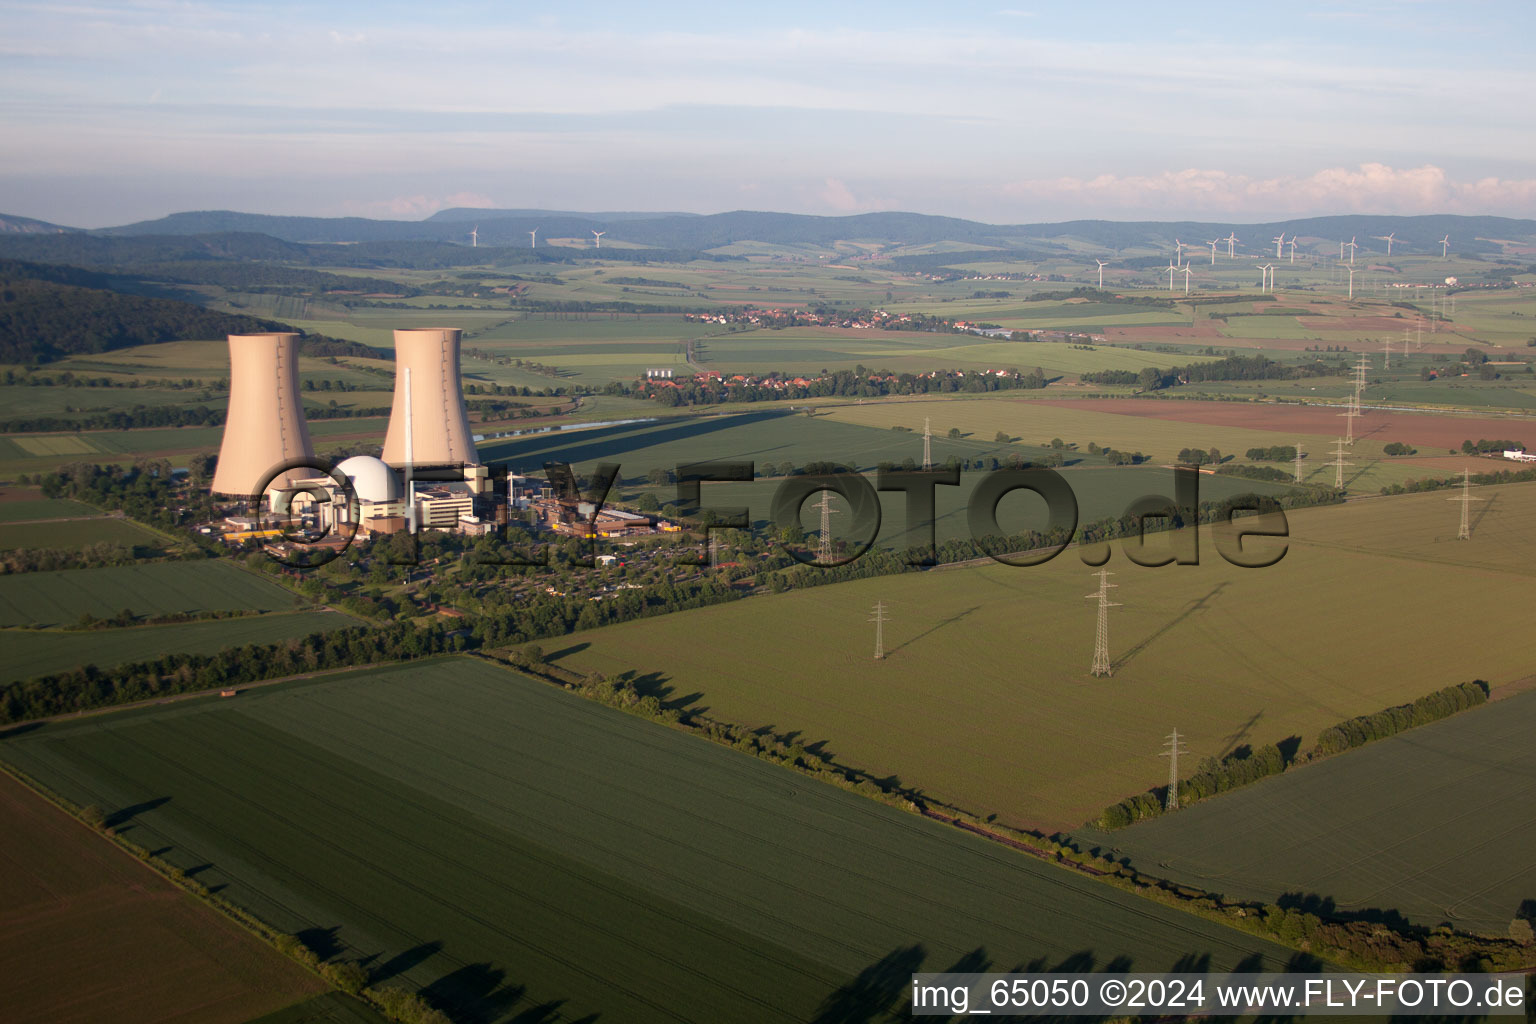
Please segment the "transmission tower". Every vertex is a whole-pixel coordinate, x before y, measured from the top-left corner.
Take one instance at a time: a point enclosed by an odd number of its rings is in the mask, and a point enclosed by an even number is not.
[[[1303,477],[1303,453],[1301,443],[1298,441],[1295,451],[1295,479],[1298,483],[1302,481]]]
[[[1108,642],[1108,608],[1121,606],[1108,600],[1108,590],[1119,585],[1108,584],[1108,577],[1114,574],[1102,569],[1098,573],[1090,574],[1100,578],[1099,590],[1094,594],[1086,595],[1087,599],[1097,598],[1099,603],[1096,630],[1095,649],[1091,675],[1107,677],[1112,673]]]
[[[817,562],[823,565],[829,565],[833,562],[831,525],[830,517],[838,511],[832,507],[830,500],[833,492],[829,490],[823,490],[821,501],[812,507],[820,510],[821,516],[820,520],[819,543]]]
[[[1354,440],[1353,425],[1354,419],[1358,414],[1357,407],[1358,391],[1355,396],[1347,400],[1345,412],[1337,414],[1346,418],[1346,443],[1352,445]]]
[[[883,643],[883,625],[887,621],[883,602],[878,602],[873,611],[872,619],[868,620],[876,625],[874,656],[875,660],[882,660],[884,656]]]
[[[1335,488],[1342,490],[1344,486],[1344,480],[1343,471],[1345,466],[1352,466],[1353,463],[1344,461],[1343,456],[1346,443],[1343,438],[1336,441],[1335,461],[1329,464],[1336,468],[1335,481]]]
[[[930,420],[925,416],[924,440],[923,469],[926,471],[932,469]]]
[[[1383,338],[1382,343],[1384,358],[1384,369],[1390,370],[1391,338]]]
[[[1464,469],[1462,494],[1458,497],[1446,499],[1461,503],[1461,513],[1458,540],[1471,540],[1470,519],[1470,507],[1471,503],[1484,500],[1470,496],[1470,489],[1469,470]]]
[[[1181,742],[1176,727],[1163,745],[1169,748],[1159,755],[1170,759],[1170,768],[1168,792],[1165,805],[1167,811],[1178,810],[1178,782],[1179,778],[1178,767],[1178,758],[1181,753],[1186,753],[1181,748]]]

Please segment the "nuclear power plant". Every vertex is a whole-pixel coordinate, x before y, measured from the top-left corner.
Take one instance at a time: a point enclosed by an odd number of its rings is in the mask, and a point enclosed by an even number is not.
[[[300,397],[297,369],[297,333],[266,333],[228,336],[231,369],[230,390],[224,433],[212,486],[214,495],[247,498],[260,488],[274,467],[286,461],[302,458],[313,459],[314,454]],[[313,473],[301,470],[282,474],[271,486],[279,489],[292,486],[297,479]]]
[[[394,331],[397,370],[391,416],[383,448],[382,461],[392,466],[447,464],[479,465],[460,384],[460,329],[411,329]]]
[[[381,458],[363,455],[345,459],[330,473],[321,473],[319,464],[286,472],[267,482],[266,492],[277,522],[312,531],[381,534],[436,529],[479,535],[506,524],[513,509],[533,509],[548,530],[615,536],[651,531],[650,518],[614,511],[589,521],[594,510],[571,507],[555,499],[548,483],[510,474],[500,494],[476,451],[460,382],[460,329],[433,328],[394,331],[397,368],[392,409]],[[300,458],[315,460],[299,395],[296,334],[230,335],[232,395],[212,491],[221,497],[249,498],[279,463]],[[283,535],[254,510],[226,513],[225,540],[237,542]],[[452,467],[447,475],[433,470]]]

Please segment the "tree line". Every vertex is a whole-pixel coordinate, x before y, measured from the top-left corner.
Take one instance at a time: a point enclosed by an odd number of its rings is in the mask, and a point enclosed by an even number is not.
[[[1344,721],[1322,730],[1312,751],[1298,758],[1286,754],[1279,745],[1271,744],[1254,751],[1243,747],[1220,759],[1205,758],[1195,775],[1178,783],[1178,803],[1181,807],[1282,772],[1293,765],[1327,757],[1421,725],[1425,725],[1487,702],[1488,685],[1480,680],[1452,685],[1408,703]],[[1120,801],[1105,808],[1096,821],[1099,827],[1109,830],[1125,827],[1166,813],[1169,786],[1163,785]]]

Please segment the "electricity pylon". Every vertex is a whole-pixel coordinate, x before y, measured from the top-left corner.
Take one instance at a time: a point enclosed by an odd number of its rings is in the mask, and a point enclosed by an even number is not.
[[[1457,540],[1471,540],[1470,519],[1470,503],[1486,499],[1472,497],[1469,493],[1470,489],[1469,470],[1464,469],[1462,494],[1458,497],[1446,499],[1461,503],[1461,516]]]
[[[831,527],[830,516],[838,511],[831,506],[830,500],[833,492],[829,490],[823,490],[821,501],[812,507],[819,509],[821,513],[817,562],[823,565],[829,565],[833,562]]]
[[[1343,459],[1345,443],[1344,439],[1340,439],[1336,442],[1335,461],[1329,464],[1336,468],[1335,483],[1336,489],[1342,490],[1344,485],[1343,471],[1345,466],[1352,466],[1353,462],[1347,462]]]
[[[1303,454],[1301,444],[1298,440],[1295,451],[1295,479],[1299,484],[1303,478]]]
[[[868,621],[873,622],[876,626],[874,657],[878,661],[884,658],[883,641],[883,625],[887,620],[883,602],[878,602],[873,611],[873,617]]]
[[[1178,783],[1179,779],[1178,768],[1178,757],[1183,752],[1179,736],[1176,727],[1163,745],[1169,748],[1158,756],[1169,757],[1170,761],[1169,786],[1165,806],[1166,810],[1171,811],[1178,809]]]
[[[1108,590],[1119,585],[1108,584],[1108,577],[1114,574],[1102,569],[1092,575],[1099,577],[1100,585],[1096,594],[1085,595],[1087,599],[1097,598],[1099,603],[1096,630],[1095,649],[1091,675],[1107,677],[1112,673],[1108,642],[1108,608],[1121,606],[1108,600]]]
[[[930,422],[929,418],[925,417],[924,442],[924,451],[922,468],[926,471],[932,469],[931,445],[931,435]]]

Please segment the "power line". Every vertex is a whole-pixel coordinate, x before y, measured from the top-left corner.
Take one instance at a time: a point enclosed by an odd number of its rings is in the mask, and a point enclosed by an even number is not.
[[[1469,470],[1464,469],[1462,494],[1458,497],[1446,499],[1461,503],[1461,516],[1457,540],[1471,540],[1470,519],[1470,503],[1486,499],[1473,497],[1469,494],[1470,489]]]
[[[1108,590],[1119,585],[1108,584],[1108,577],[1114,574],[1102,569],[1098,572],[1090,574],[1099,578],[1100,582],[1099,590],[1094,594],[1086,595],[1086,599],[1097,598],[1099,603],[1096,630],[1095,649],[1091,674],[1095,676],[1109,677],[1112,673],[1109,651],[1108,622],[1108,608],[1121,606],[1108,600]]]
[[[1181,741],[1176,727],[1165,742],[1164,746],[1170,748],[1158,755],[1170,758],[1169,784],[1165,806],[1166,810],[1171,811],[1178,809],[1178,784],[1179,780],[1178,765],[1178,758],[1181,753],[1188,753],[1181,749]]]
[[[876,660],[884,659],[883,640],[883,626],[887,619],[883,602],[878,602],[873,611],[873,615],[869,622],[873,622],[876,626],[874,656]]]

